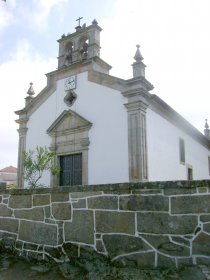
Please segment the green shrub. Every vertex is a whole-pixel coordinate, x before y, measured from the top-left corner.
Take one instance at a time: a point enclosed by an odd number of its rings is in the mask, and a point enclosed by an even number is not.
[[[25,151],[23,152],[24,170],[24,178],[28,183],[28,185],[32,188],[36,188],[44,185],[39,184],[38,180],[40,180],[42,176],[44,171],[49,170],[52,174],[53,175],[58,175],[60,171],[60,170],[59,166],[53,164],[54,153],[50,151],[45,147],[39,147],[37,146],[35,151],[33,150]]]

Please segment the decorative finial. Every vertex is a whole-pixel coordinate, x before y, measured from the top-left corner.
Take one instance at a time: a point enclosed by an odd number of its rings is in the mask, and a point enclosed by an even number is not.
[[[98,23],[96,19],[95,18],[92,22],[93,25],[97,25]]]
[[[210,131],[208,123],[208,121],[209,120],[205,119],[205,125],[204,134],[207,139],[210,140]]]
[[[140,45],[138,43],[136,46],[137,48],[134,58],[136,61],[132,64],[133,68],[133,76],[134,78],[139,77],[145,77],[145,69],[146,65],[141,61],[144,59],[140,52],[139,47],[140,49]]]
[[[134,58],[136,61],[137,62],[139,62],[143,60],[144,59],[140,52],[139,47],[140,49],[140,45],[138,43],[136,46],[137,48]]]
[[[27,93],[29,96],[33,96],[35,93],[33,88],[33,84],[31,81],[30,86],[27,92]]]
[[[209,127],[208,123],[208,119],[205,119],[205,129],[208,129]]]

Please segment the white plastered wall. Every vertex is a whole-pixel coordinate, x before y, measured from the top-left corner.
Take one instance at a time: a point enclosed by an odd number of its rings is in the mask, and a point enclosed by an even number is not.
[[[182,180],[187,180],[187,166],[191,167],[193,170],[193,180],[210,179],[208,171],[208,156],[210,153],[207,149],[181,130],[175,126],[155,112],[148,108],[147,113],[147,128],[148,150],[149,181]],[[180,164],[179,151],[179,138],[184,139],[185,145],[185,164]]]
[[[77,75],[77,87],[75,91],[77,95],[77,99],[73,106],[69,108],[63,101],[66,94],[64,90],[64,85],[65,79],[58,81],[56,91],[33,113],[28,122],[28,128],[26,144],[26,149],[35,149],[36,145],[49,147],[51,143],[51,138],[47,135],[46,131],[50,126],[64,110],[71,109],[89,121],[93,124],[89,132],[89,138],[90,142],[88,158],[88,170],[89,184],[96,184],[113,183],[126,182],[129,180],[128,169],[128,152],[127,121],[127,112],[125,106],[126,100],[118,91],[87,81],[87,72]],[[42,181],[45,185],[49,185],[50,177],[47,172],[43,177]]]

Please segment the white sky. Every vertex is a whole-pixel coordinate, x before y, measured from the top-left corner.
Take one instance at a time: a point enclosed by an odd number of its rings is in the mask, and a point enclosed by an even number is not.
[[[210,0],[108,0],[104,1],[96,0],[9,0],[5,2],[0,0],[0,92],[1,96],[0,119],[0,169],[10,165],[17,166],[18,137],[15,111],[23,108],[30,81],[34,83],[34,89],[37,95],[46,83],[45,73],[55,70],[57,65],[58,44],[56,40],[60,38],[63,33],[75,32],[76,20],[79,16],[83,17],[81,24],[85,23],[89,26],[94,18],[98,21],[103,30],[101,34],[101,58],[114,67],[109,74],[127,79],[132,77],[132,70],[131,66],[136,49],[136,44],[140,44],[144,62],[147,66],[146,71],[146,77],[154,86],[152,93],[157,95],[161,98],[202,132],[204,128],[204,118],[210,119],[210,111],[209,107],[210,99],[209,91],[210,71]]]

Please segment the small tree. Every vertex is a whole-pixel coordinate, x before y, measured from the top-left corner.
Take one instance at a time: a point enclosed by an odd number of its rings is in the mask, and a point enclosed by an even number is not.
[[[53,161],[54,153],[50,151],[46,148],[36,146],[36,151],[30,150],[28,152],[26,151],[23,152],[24,172],[24,178],[28,183],[31,188],[34,188],[42,186],[42,185],[38,183],[42,176],[44,171],[48,170],[53,174],[51,175],[56,175],[60,173],[60,168],[56,165],[53,164]]]

